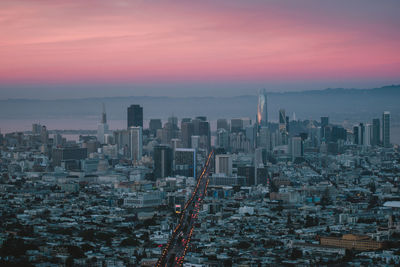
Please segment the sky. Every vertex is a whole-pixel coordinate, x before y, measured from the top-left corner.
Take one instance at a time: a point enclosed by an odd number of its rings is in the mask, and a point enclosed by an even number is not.
[[[370,88],[400,83],[400,0],[341,0],[331,1],[309,0],[203,0],[199,1],[157,0],[65,0],[1,0],[0,7],[0,98],[59,98],[136,95],[170,95],[174,96],[255,94],[259,88],[266,88],[268,92],[322,89],[330,87],[361,88]]]

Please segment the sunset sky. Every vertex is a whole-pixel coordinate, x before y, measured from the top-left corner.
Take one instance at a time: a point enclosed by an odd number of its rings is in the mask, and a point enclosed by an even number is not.
[[[42,1],[1,0],[0,6],[0,97],[66,97],[72,93],[79,96],[102,95],[200,95],[201,90],[206,94],[254,94],[259,86],[271,91],[318,89],[329,87],[357,87],[366,88],[400,82],[400,1],[346,0],[342,1],[298,0],[294,1],[220,0],[183,1],[151,0]]]

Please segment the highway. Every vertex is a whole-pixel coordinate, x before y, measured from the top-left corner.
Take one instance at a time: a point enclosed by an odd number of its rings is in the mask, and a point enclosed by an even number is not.
[[[187,252],[194,229],[203,200],[204,199],[209,181],[209,169],[211,165],[211,160],[213,155],[213,151],[211,151],[208,156],[205,164],[198,178],[196,186],[181,212],[178,224],[173,231],[169,240],[165,246],[159,259],[157,262],[156,266],[160,267],[169,266],[182,266],[185,256]]]

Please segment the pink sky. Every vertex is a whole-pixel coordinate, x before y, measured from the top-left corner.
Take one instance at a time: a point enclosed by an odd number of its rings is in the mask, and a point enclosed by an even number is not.
[[[0,84],[103,82],[130,82],[231,81],[335,80],[358,79],[399,80],[400,76],[400,1],[395,1],[300,1],[250,1],[228,0],[176,1],[158,0],[119,1],[113,0],[79,1],[35,1],[1,0],[0,8]]]

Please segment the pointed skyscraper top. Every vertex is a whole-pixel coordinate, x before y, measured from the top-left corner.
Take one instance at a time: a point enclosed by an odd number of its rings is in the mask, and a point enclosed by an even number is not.
[[[102,124],[106,124],[107,122],[105,107],[105,105],[106,104],[102,103],[102,117],[101,122]]]

